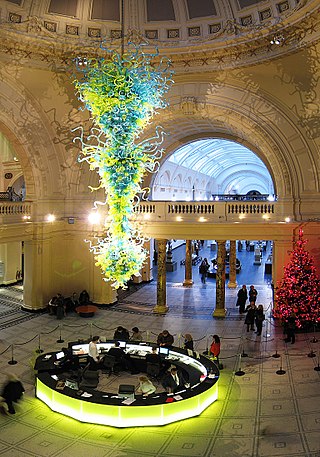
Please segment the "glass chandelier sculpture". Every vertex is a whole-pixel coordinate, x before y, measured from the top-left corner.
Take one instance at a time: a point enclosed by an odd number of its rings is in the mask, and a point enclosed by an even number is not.
[[[144,53],[140,44],[128,43],[126,50],[120,53],[103,48],[107,57],[99,58],[86,58],[85,62],[77,60],[77,76],[74,83],[80,99],[91,114],[94,124],[89,136],[85,139],[82,133],[78,138],[82,144],[82,153],[78,160],[88,162],[91,170],[96,170],[99,176],[100,188],[104,189],[106,196],[104,204],[108,205],[108,219],[104,228],[105,237],[99,239],[96,245],[90,245],[96,261],[96,265],[100,267],[106,281],[111,281],[114,288],[125,287],[128,280],[134,275],[138,275],[147,255],[143,245],[145,240],[139,231],[138,226],[134,219],[134,205],[139,202],[139,196],[142,192],[141,185],[145,173],[155,171],[163,150],[159,149],[163,139],[162,127],[156,127],[154,137],[139,142],[139,137],[157,110],[166,106],[163,97],[172,84],[172,74],[169,60],[162,58],[155,64],[157,53]]]

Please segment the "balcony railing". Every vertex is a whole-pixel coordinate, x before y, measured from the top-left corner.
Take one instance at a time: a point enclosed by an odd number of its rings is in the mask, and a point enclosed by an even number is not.
[[[242,201],[217,201],[185,202],[149,201],[141,202],[134,208],[134,212],[138,219],[147,219],[151,222],[153,221],[162,222],[172,222],[182,220],[186,222],[195,222],[197,221],[213,223],[220,222],[233,222],[241,220],[256,223],[269,221],[272,222],[281,222],[287,215],[278,213],[281,206],[278,202],[268,202],[263,200],[259,201],[244,202]]]
[[[25,220],[31,217],[32,207],[32,202],[0,202],[0,218],[2,223],[5,224],[10,223],[14,223]]]

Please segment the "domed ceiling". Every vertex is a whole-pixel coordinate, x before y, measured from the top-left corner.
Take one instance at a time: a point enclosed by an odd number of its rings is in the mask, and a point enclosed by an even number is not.
[[[2,25],[7,29],[11,25],[21,32],[41,34],[44,30],[48,32],[47,38],[59,39],[63,38],[79,39],[84,46],[84,40],[92,43],[106,39],[120,39],[122,18],[126,34],[135,29],[145,38],[154,42],[159,46],[188,46],[206,42],[223,41],[234,39],[238,41],[248,35],[249,40],[263,33],[273,33],[287,27],[289,23],[296,23],[315,11],[319,5],[318,0],[67,0],[0,0]]]

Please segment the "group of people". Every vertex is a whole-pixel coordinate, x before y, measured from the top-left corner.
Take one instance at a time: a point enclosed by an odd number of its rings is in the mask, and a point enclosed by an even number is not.
[[[249,297],[249,304],[254,303],[256,303],[258,293],[254,286],[255,285],[251,285],[249,289],[249,294],[246,285],[242,285],[241,289],[238,291],[237,298],[236,306],[239,306],[239,313],[242,314],[246,312],[246,303]]]
[[[65,297],[60,293],[52,297],[49,302],[47,307],[50,315],[56,315],[60,319],[65,316],[67,312],[74,311],[78,306],[87,305],[91,303],[89,294],[84,288],[78,297],[77,293],[75,292],[69,297]]]
[[[238,291],[236,304],[239,308],[239,314],[243,314],[246,313],[245,321],[244,322],[247,327],[247,332],[255,330],[254,324],[256,327],[256,332],[259,337],[262,332],[263,321],[265,320],[265,316],[264,312],[263,305],[260,304],[256,307],[256,302],[258,294],[257,290],[255,289],[254,285],[251,285],[248,292],[246,285],[242,285],[241,289]],[[249,305],[245,305],[249,297]]]
[[[254,324],[256,327],[256,332],[259,337],[262,332],[263,321],[265,320],[265,316],[264,312],[263,305],[260,304],[256,307],[256,302],[258,294],[257,290],[255,289],[254,285],[251,285],[248,292],[246,285],[242,285],[241,289],[237,292],[237,299],[236,306],[239,306],[239,313],[242,314],[246,313],[245,321],[244,322],[247,327],[247,332],[255,330]],[[288,336],[283,340],[287,343],[290,342],[294,345],[295,341],[296,319],[295,312],[292,312],[284,324],[284,333]],[[249,298],[249,305],[246,306],[246,303]]]
[[[162,385],[168,393],[174,392],[184,386],[188,386],[187,381],[181,371],[176,368],[171,366],[169,362],[162,359],[158,353],[158,347],[154,346],[151,353],[146,355],[146,363],[160,366],[159,367],[159,374],[162,378]],[[115,341],[113,346],[108,350],[107,355],[114,357],[118,364],[122,369],[131,371],[131,374],[136,374],[140,372],[136,369],[130,357],[120,346],[120,341]],[[88,354],[90,369],[95,370],[102,369],[104,358],[99,354],[99,350],[97,345],[100,341],[99,336],[93,336],[89,344]],[[155,392],[156,388],[148,377],[144,375],[139,377],[139,384],[136,389],[137,393],[141,393],[143,396],[147,396]],[[160,347],[172,347],[174,338],[166,329],[160,333],[158,338]],[[133,335],[136,334],[138,329],[134,326],[133,331]],[[115,330],[119,332],[119,327]]]

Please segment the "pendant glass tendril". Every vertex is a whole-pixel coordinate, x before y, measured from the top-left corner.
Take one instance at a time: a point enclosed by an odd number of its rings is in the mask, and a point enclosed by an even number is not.
[[[105,224],[103,238],[98,238],[96,245],[90,244],[96,263],[101,268],[105,281],[111,281],[114,288],[124,287],[133,275],[138,275],[147,255],[143,245],[145,240],[134,218],[134,207],[139,203],[142,192],[141,185],[145,172],[156,172],[162,152],[160,148],[164,133],[161,127],[156,127],[154,137],[139,142],[139,137],[157,110],[165,107],[166,103],[163,97],[172,84],[172,73],[168,59],[156,59],[157,53],[143,53],[139,45],[129,43],[123,54],[103,48],[106,53],[104,58],[86,58],[85,65],[76,60],[77,74],[74,83],[80,99],[84,104],[85,108],[90,111],[94,124],[89,135],[85,136],[81,127],[80,133],[74,140],[81,140],[82,148],[79,160],[88,162],[91,170],[96,170],[99,176],[100,188],[104,189],[106,197],[104,204],[108,205],[108,220]]]

